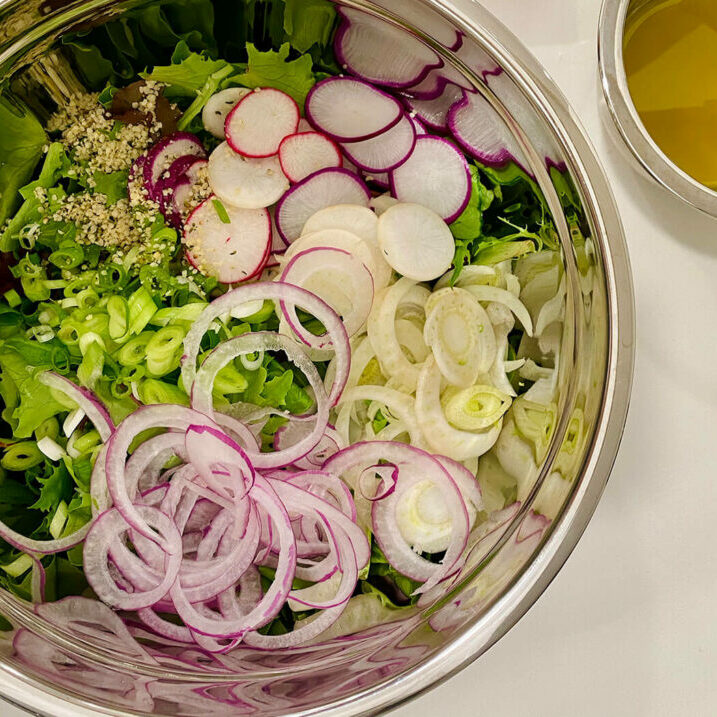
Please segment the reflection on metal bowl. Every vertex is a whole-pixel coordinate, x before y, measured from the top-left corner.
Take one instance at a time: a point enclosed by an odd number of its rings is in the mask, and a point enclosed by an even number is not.
[[[403,55],[413,52],[429,58],[424,77],[404,77],[400,65],[378,64],[367,55],[365,73],[378,72],[381,83],[405,88],[451,82],[469,91],[461,110],[468,147],[488,163],[520,166],[540,188],[555,228],[557,249],[538,252],[523,267],[524,302],[530,310],[530,292],[553,297],[537,304],[532,318],[540,336],[527,349],[552,367],[529,377],[542,400],[532,405],[515,402],[494,448],[479,461],[478,474],[492,511],[474,530],[462,569],[445,585],[422,596],[415,608],[398,613],[375,607],[375,626],[353,635],[349,627],[306,646],[280,651],[243,648],[222,656],[169,644],[128,621],[131,631],[106,608],[88,615],[74,599],[38,609],[0,592],[0,611],[12,628],[0,634],[1,691],[11,700],[52,715],[114,714],[196,715],[369,714],[399,703],[436,684],[482,654],[515,624],[552,580],[585,529],[608,478],[622,433],[630,394],[633,358],[633,301],[629,265],[620,224],[606,178],[560,93],[535,61],[491,15],[471,1],[404,0],[375,2],[340,2],[372,28],[390,28]],[[13,92],[45,117],[84,85],[67,42],[78,31],[101,27],[114,31],[152,2],[98,0],[46,3],[0,1],[0,74]],[[546,432],[528,443],[523,423],[529,410],[542,410]],[[493,146],[481,147],[481,127],[492,126]],[[160,3],[167,13],[181,0]]]

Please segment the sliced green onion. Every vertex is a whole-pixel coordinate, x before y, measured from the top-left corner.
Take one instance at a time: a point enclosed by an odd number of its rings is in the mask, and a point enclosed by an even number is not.
[[[99,288],[103,291],[117,291],[121,289],[126,282],[127,276],[127,272],[122,265],[114,263],[107,263],[97,274],[97,281]]]
[[[476,385],[466,389],[460,389],[450,386],[443,394],[441,401],[446,418],[451,425],[460,430],[471,431],[479,431],[489,428],[502,418],[510,407],[512,399],[508,395],[489,385]]]
[[[86,355],[89,349],[92,344],[98,344],[102,350],[106,349],[104,340],[100,335],[95,332],[89,331],[83,334],[82,335],[79,340],[79,347],[82,354]]]
[[[48,529],[52,537],[56,540],[60,538],[68,518],[68,512],[67,505],[63,500],[59,504],[51,521]]]
[[[160,377],[168,374],[180,367],[180,352],[179,352],[160,358],[153,358],[147,357],[146,366],[148,374],[155,377]]]
[[[123,366],[134,366],[143,363],[146,358],[146,349],[147,345],[153,337],[153,332],[145,332],[131,340],[120,349],[116,356],[119,363]]]
[[[20,305],[22,300],[20,296],[16,290],[12,289],[4,293],[4,297],[10,307],[14,308]]]
[[[89,452],[96,447],[101,445],[102,441],[99,434],[96,430],[92,430],[85,434],[78,437],[76,432],[68,442],[68,453],[71,447],[79,456]]]
[[[152,337],[146,348],[146,353],[149,360],[163,360],[173,355],[182,347],[186,332],[181,326],[168,326],[157,331]]]
[[[225,224],[230,224],[231,220],[224,204],[218,199],[213,199],[212,203],[217,214],[221,222]]]
[[[60,311],[57,305],[53,303],[43,303],[37,308],[39,309],[38,318],[39,323],[48,326],[59,326],[61,319]]]
[[[85,258],[85,254],[81,247],[77,246],[67,247],[68,248],[59,249],[54,252],[48,257],[48,261],[57,267],[63,270],[68,270],[76,268],[82,264]]]
[[[51,438],[47,436],[37,441],[38,449],[43,453],[45,457],[52,461],[60,461],[65,454],[66,456],[64,448]]]
[[[107,311],[109,318],[109,337],[116,340],[124,336],[127,333],[129,325],[129,309],[127,301],[123,297],[114,295],[109,298],[107,305]]]
[[[51,291],[46,285],[48,280],[38,277],[28,277],[21,280],[22,289],[26,297],[32,301],[37,302],[45,301],[50,298]]]
[[[249,324],[260,324],[265,322],[272,318],[275,314],[275,307],[272,301],[265,301],[261,309],[254,314],[242,319]]]
[[[80,346],[82,350],[82,342],[89,337],[96,337],[99,341],[94,339],[87,345],[83,351],[83,360],[77,370],[77,376],[81,385],[87,388],[94,389],[97,382],[102,375],[104,367],[105,352],[100,338],[92,334],[87,334],[80,339]]]
[[[34,441],[25,441],[14,444],[6,449],[4,455],[0,461],[0,465],[7,470],[14,471],[23,472],[31,468],[44,462],[45,458]]]
[[[90,285],[94,283],[96,276],[96,272],[85,272],[68,283],[64,288],[63,292],[66,298],[75,298],[79,292],[86,288]]]
[[[129,299],[129,328],[131,333],[138,334],[142,332],[157,311],[157,308],[151,295],[145,287],[140,287]]]
[[[80,332],[74,321],[67,319],[62,324],[57,333],[57,338],[63,343],[70,346],[73,346],[78,344],[80,336]]]
[[[91,288],[86,288],[79,292],[76,297],[77,301],[77,306],[82,309],[87,309],[96,307],[100,301],[99,295]]]
[[[177,386],[155,379],[147,378],[139,386],[138,391],[140,399],[145,405],[162,404],[170,404],[189,405],[189,399],[186,393]]]
[[[29,338],[33,338],[40,343],[45,343],[53,339],[55,335],[54,330],[49,326],[40,324],[42,325],[32,327],[25,333]]]
[[[40,440],[45,437],[48,437],[54,440],[58,437],[60,429],[59,422],[55,417],[50,417],[44,421],[35,429],[34,433],[36,440]]]
[[[218,372],[214,383],[213,390],[218,393],[223,395],[228,394],[240,393],[246,390],[248,386],[248,382],[245,376],[238,371],[232,364],[228,364]]]
[[[150,322],[153,325],[162,326],[166,326],[178,321],[194,322],[206,308],[208,304],[204,302],[191,303],[181,307],[174,307],[161,309],[155,313]]]
[[[513,402],[513,415],[518,433],[527,441],[532,444],[536,462],[539,466],[545,457],[555,428],[557,417],[557,409],[555,404],[544,405],[529,401],[522,397]]]
[[[142,365],[137,365],[133,366],[126,366],[121,369],[120,374],[120,378],[129,383],[140,381],[146,374],[146,368]]]
[[[0,565],[0,568],[10,576],[16,578],[20,577],[33,567],[33,561],[31,557],[23,553],[21,556],[11,563],[6,565]]]

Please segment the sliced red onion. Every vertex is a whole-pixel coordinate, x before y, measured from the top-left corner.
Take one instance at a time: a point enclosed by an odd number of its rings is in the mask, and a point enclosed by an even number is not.
[[[346,8],[339,10],[343,20],[336,34],[334,45],[337,60],[344,69],[370,82],[397,88],[411,86],[421,81],[432,68],[441,67],[443,62],[434,51],[404,30],[362,11]]]
[[[348,252],[330,247],[317,247],[300,252],[293,256],[286,266],[281,276],[281,281],[310,290],[335,310],[342,318],[348,336],[352,337],[363,329],[372,308],[374,296],[374,285],[371,273],[361,261]],[[281,309],[293,332],[309,346],[316,347],[318,338],[305,329],[301,324],[296,313],[296,307],[281,301]]]
[[[418,593],[427,591],[446,577],[460,558],[467,542],[470,526],[464,498],[451,475],[433,456],[417,448],[398,443],[370,442],[353,445],[328,460],[323,469],[339,476],[361,465],[369,466],[377,464],[381,460],[388,461],[398,469],[398,477],[395,490],[384,499],[375,501],[373,505],[373,532],[384,554],[395,569],[413,579],[424,582]],[[453,520],[453,531],[450,543],[440,564],[433,563],[417,555],[400,535],[395,517],[396,506],[405,492],[417,481],[431,480],[441,489]]]
[[[344,326],[341,320],[327,304],[311,293],[300,288],[278,282],[242,286],[226,294],[209,305],[193,324],[185,339],[185,354],[182,358],[182,378],[184,386],[192,386],[197,373],[196,364],[202,338],[216,319],[230,312],[234,308],[251,301],[262,300],[270,300],[298,306],[315,316],[327,330],[328,344],[336,352],[337,364],[336,376],[329,395],[330,404],[335,404],[343,391],[350,367],[350,347]]]
[[[325,432],[328,421],[330,406],[322,381],[314,365],[291,339],[277,334],[257,332],[240,336],[225,342],[216,348],[205,361],[196,376],[192,393],[192,402],[196,409],[209,416],[214,416],[212,389],[217,373],[238,355],[260,351],[283,351],[289,360],[293,363],[305,374],[316,398],[316,412],[312,431],[291,447],[275,453],[250,453],[252,464],[258,468],[271,468],[282,467],[302,458],[317,446]]]

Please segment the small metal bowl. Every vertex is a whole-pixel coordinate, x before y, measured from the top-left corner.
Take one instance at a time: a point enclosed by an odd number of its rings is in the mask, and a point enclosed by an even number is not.
[[[599,25],[599,63],[603,90],[609,111],[624,141],[645,170],[661,185],[691,205],[712,216],[717,217],[717,193],[697,181],[682,170],[667,157],[647,131],[641,120],[630,95],[624,64],[623,47],[626,21],[631,14],[657,0],[604,0]]]

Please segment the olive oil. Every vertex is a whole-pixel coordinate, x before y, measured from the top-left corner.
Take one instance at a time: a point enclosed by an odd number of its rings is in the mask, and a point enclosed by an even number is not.
[[[717,191],[717,0],[643,0],[632,4],[628,17],[625,34],[624,59],[630,93],[644,126],[662,151],[685,172],[704,185]]]

